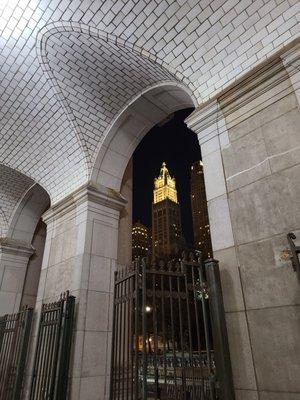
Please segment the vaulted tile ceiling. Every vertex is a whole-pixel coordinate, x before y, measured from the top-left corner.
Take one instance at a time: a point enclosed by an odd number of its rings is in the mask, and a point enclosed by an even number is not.
[[[0,163],[26,174],[30,179],[20,186],[25,190],[32,179],[41,184],[49,193],[53,202],[59,200],[85,182],[89,177],[94,159],[109,128],[124,107],[145,89],[159,82],[181,81],[189,88],[199,103],[205,100],[230,83],[237,77],[299,35],[296,17],[297,1],[247,0],[148,1],[26,0],[2,0],[0,6],[1,47],[0,58]],[[7,180],[7,173],[2,173],[0,179]],[[2,218],[7,213],[2,210]]]

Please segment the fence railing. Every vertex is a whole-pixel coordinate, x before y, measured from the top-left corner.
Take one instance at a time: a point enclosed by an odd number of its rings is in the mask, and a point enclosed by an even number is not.
[[[67,398],[68,374],[71,346],[75,304],[75,297],[66,292],[60,297],[59,301],[42,305],[35,354],[33,370],[33,376],[30,394],[30,400],[63,400]],[[25,307],[20,312],[13,314],[8,314],[0,317],[0,400],[20,400],[22,395],[22,389],[32,318],[34,309]]]
[[[144,261],[136,260],[132,266],[117,271],[115,275],[111,383],[110,400],[147,399],[163,400],[167,399],[220,400],[233,400],[234,396],[230,361],[218,265],[217,261],[213,260],[203,263],[200,257],[197,259],[191,254],[188,259],[184,258],[180,261],[172,261],[158,265],[147,265]]]
[[[61,297],[57,302],[42,305],[36,349],[33,372],[33,377],[30,396],[30,400],[42,400],[40,399],[63,400],[67,398],[68,373],[71,346],[75,301],[75,297],[66,292]]]
[[[7,315],[0,317],[0,400],[19,400],[21,395],[24,372],[27,352],[31,324],[33,312],[33,308],[24,308],[19,313]]]

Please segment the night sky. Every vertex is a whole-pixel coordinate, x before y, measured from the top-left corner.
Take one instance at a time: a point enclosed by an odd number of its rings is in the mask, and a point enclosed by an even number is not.
[[[163,161],[165,161],[169,170],[170,175],[176,178],[176,185],[181,211],[183,233],[189,245],[193,243],[193,236],[190,195],[190,168],[193,162],[201,159],[201,153],[196,134],[187,128],[183,121],[192,111],[192,109],[185,109],[175,113],[174,117],[163,125],[153,127],[141,142],[135,151],[133,157],[133,222],[139,221],[148,227],[151,227],[151,208],[153,197],[153,179],[158,176]]]

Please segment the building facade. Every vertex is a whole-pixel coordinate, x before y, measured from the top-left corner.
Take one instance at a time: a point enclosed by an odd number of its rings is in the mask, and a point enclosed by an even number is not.
[[[32,244],[36,227],[41,217],[47,226],[42,262],[33,266],[40,269],[39,289],[30,298],[36,297],[35,318],[39,318],[42,303],[55,302],[66,289],[76,297],[76,322],[74,326],[69,396],[71,400],[104,400],[109,398],[113,291],[113,275],[119,261],[118,244],[125,241],[120,229],[122,213],[130,197],[122,195],[122,177],[137,145],[152,127],[177,110],[194,107],[194,111],[186,120],[187,126],[198,135],[204,169],[213,253],[220,263],[223,294],[236,400],[294,400],[300,397],[299,283],[289,260],[280,259],[281,250],[288,248],[287,233],[291,231],[300,237],[299,129],[300,123],[300,60],[299,1],[289,0],[142,1],[19,1],[0,1],[1,50],[0,77],[0,315],[19,311],[25,286],[35,287],[25,280],[28,262],[34,250]],[[23,388],[27,395],[32,373],[29,362],[27,374],[29,384]]]
[[[151,250],[151,239],[149,230],[146,226],[139,222],[135,222],[133,225],[132,230],[132,258],[133,260],[137,258],[138,257],[144,258],[144,257],[148,258],[150,256]]]
[[[190,182],[191,190],[191,203],[194,239],[194,247],[202,252],[203,259],[207,259],[208,257],[212,257],[212,249],[211,242],[209,221],[205,188],[204,176],[203,169],[203,165],[202,161],[196,161],[191,167],[191,178]]]
[[[182,233],[180,209],[179,203],[177,197],[176,180],[170,176],[169,172],[165,163],[163,163],[158,177],[154,179],[154,184],[152,210],[152,259],[155,260],[161,257],[163,258],[179,252],[184,245],[184,241]]]

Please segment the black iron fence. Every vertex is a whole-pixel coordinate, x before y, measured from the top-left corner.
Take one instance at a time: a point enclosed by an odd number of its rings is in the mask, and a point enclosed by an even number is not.
[[[19,313],[7,315],[0,317],[0,400],[19,400],[21,395],[25,364],[31,324],[32,319],[33,309],[29,308],[24,308]]]
[[[46,399],[57,400],[65,400],[67,395],[68,375],[73,323],[74,315],[75,297],[69,296],[68,292],[61,296],[60,301],[42,305],[36,349],[33,372],[33,378],[30,396],[30,400],[42,400]]]
[[[33,377],[30,396],[30,400],[65,400],[67,396],[68,374],[71,345],[75,302],[75,297],[71,296],[66,291],[57,302],[42,305],[34,362]],[[33,309],[24,307],[19,313],[7,315],[0,317],[0,400],[20,400],[22,393],[22,387],[33,313]]]
[[[192,257],[178,262],[171,262],[157,266],[148,266],[143,262],[135,261],[132,267],[116,272],[115,277],[111,385],[111,400],[148,399],[169,399],[230,400],[234,398],[223,305],[217,262],[213,261],[207,264],[210,282],[206,283],[206,270],[200,259],[196,260]],[[212,309],[215,314],[211,319]],[[218,338],[222,335],[223,339]]]

